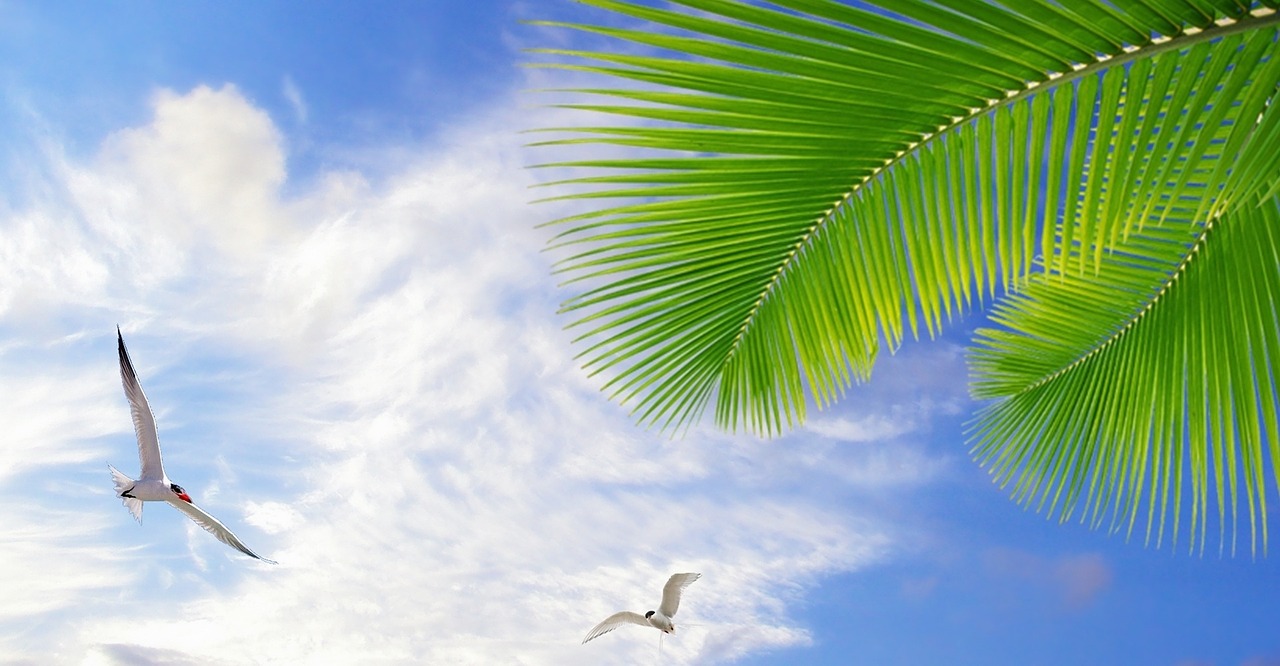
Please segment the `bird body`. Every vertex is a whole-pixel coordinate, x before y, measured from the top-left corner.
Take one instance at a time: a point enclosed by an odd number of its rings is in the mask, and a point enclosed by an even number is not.
[[[672,619],[656,611],[648,611],[645,616],[649,624],[654,627],[665,633],[674,633],[675,627]]]
[[[130,405],[138,445],[141,468],[141,478],[134,480],[108,464],[117,495],[137,521],[141,523],[144,501],[162,501],[172,505],[222,542],[252,557],[274,564],[275,562],[259,556],[245,545],[221,522],[194,504],[189,495],[182,487],[170,482],[163,468],[154,416],[136,375],[121,334],[118,328],[118,351],[122,384]]]
[[[671,576],[663,588],[662,600],[657,610],[651,610],[642,615],[632,611],[621,611],[610,616],[591,629],[582,642],[585,643],[599,636],[609,632],[625,624],[633,624],[655,628],[666,634],[673,634],[676,628],[673,619],[678,609],[682,593],[685,588],[701,577],[701,573],[679,573]]]

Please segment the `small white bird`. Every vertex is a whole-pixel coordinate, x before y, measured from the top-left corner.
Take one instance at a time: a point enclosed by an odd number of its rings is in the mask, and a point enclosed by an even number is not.
[[[183,488],[170,482],[163,469],[155,419],[139,383],[118,327],[118,352],[123,387],[130,404],[141,461],[141,478],[135,481],[109,465],[117,494],[137,521],[141,522],[144,501],[163,501],[172,505],[222,542],[250,556],[272,564],[277,562],[259,556],[245,545],[218,520],[195,505]]]
[[[683,590],[688,586],[701,577],[701,573],[678,573],[671,576],[663,588],[662,600],[657,610],[651,610],[643,615],[630,611],[621,611],[610,616],[591,629],[583,640],[583,644],[628,623],[656,628],[666,634],[674,634],[675,626],[672,620],[677,612]]]

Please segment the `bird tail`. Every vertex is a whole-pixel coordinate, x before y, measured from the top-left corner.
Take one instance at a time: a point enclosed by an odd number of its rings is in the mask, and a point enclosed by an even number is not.
[[[124,505],[138,522],[141,523],[143,510],[143,501],[133,497],[123,497],[124,493],[132,489],[136,481],[132,479],[110,465],[108,465],[110,471],[112,475],[116,494],[121,497]]]

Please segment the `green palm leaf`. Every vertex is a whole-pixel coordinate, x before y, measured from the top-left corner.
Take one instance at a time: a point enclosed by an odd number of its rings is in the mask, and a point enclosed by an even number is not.
[[[1084,440],[1134,425],[1108,406],[1078,415],[1037,407],[1024,435],[1010,430],[1024,392],[1100,391],[1076,378],[1114,335],[1144,311],[1169,308],[1161,294],[1191,247],[1208,247],[1210,220],[1254,220],[1261,227],[1280,186],[1280,120],[1273,104],[1280,75],[1275,13],[1270,6],[1201,1],[1019,3],[1016,10],[978,2],[897,1],[882,13],[827,0],[776,0],[767,6],[722,0],[677,0],[675,10],[610,0],[585,1],[663,27],[642,30],[575,25],[571,28],[642,47],[639,52],[545,50],[553,65],[611,79],[615,85],[576,91],[599,99],[569,105],[624,123],[560,129],[546,144],[565,150],[592,143],[638,148],[637,157],[553,162],[586,174],[554,185],[571,198],[614,201],[559,223],[560,268],[580,291],[564,303],[578,318],[586,368],[606,376],[605,389],[633,406],[642,422],[668,427],[688,425],[712,401],[720,425],[772,434],[803,421],[809,399],[823,406],[869,375],[880,347],[896,348],[907,335],[937,334],[949,317],[1013,289],[1019,293],[995,312],[1010,333],[989,333],[980,343],[974,391],[997,400],[975,422],[977,448],[1025,499],[1049,487],[1066,494],[1052,502],[1068,516],[1077,497],[1133,515],[1127,500],[1144,489],[1130,458],[1121,472],[1075,452]],[[1089,294],[1099,311],[1051,345],[1035,335],[1046,319],[1016,312],[1073,313],[1063,294]],[[1257,371],[1231,366],[1204,385],[1216,401]],[[1217,407],[1202,416],[1233,435],[1249,415]],[[1134,381],[1150,382],[1159,368],[1136,357]],[[1263,490],[1256,474],[1245,483],[1252,511]],[[1159,417],[1193,419],[1202,414],[1164,405]],[[1192,459],[1192,482],[1207,467]]]
[[[1203,541],[1212,469],[1214,500],[1225,530],[1227,506],[1235,523],[1238,492],[1243,485],[1254,547],[1257,548],[1260,517],[1266,515],[1265,466],[1280,470],[1279,410],[1280,348],[1273,303],[1280,294],[1280,204],[1274,198],[1260,206],[1244,205],[1204,228],[1152,227],[1137,233],[1106,257],[1096,275],[1038,275],[1020,293],[999,304],[991,317],[1006,328],[981,331],[971,359],[977,396],[1002,398],[982,409],[972,425],[980,456],[1004,483],[1014,482],[1014,496],[1039,508],[1060,508],[1063,520],[1081,503],[1095,525],[1113,508],[1112,527],[1127,521],[1130,531],[1139,517],[1140,500],[1146,499],[1148,536],[1155,525],[1158,542],[1170,521],[1175,541],[1183,508],[1190,508],[1192,529],[1199,525],[1190,542]],[[1183,485],[1190,482],[1191,496],[1184,502]],[[1260,534],[1265,544],[1266,521],[1261,521]],[[1170,258],[1179,266],[1168,272]]]

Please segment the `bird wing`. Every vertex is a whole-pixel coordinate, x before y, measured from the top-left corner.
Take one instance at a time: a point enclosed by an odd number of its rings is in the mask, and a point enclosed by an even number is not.
[[[595,638],[611,631],[626,623],[630,623],[648,627],[651,626],[647,619],[638,613],[630,611],[621,611],[610,616],[591,629],[583,640],[583,644]]]
[[[689,585],[701,577],[701,573],[679,573],[671,576],[663,588],[662,600],[657,611],[668,618],[673,618],[677,612],[683,590]]]
[[[141,480],[160,480],[165,479],[154,416],[139,381],[118,328],[118,351],[122,384],[130,405],[138,446],[141,465]]]
[[[198,525],[213,535],[219,540],[247,555],[271,564],[276,564],[276,562],[262,557],[251,550],[242,542],[224,525],[211,515],[193,504],[177,498],[167,501],[189,517]]]

